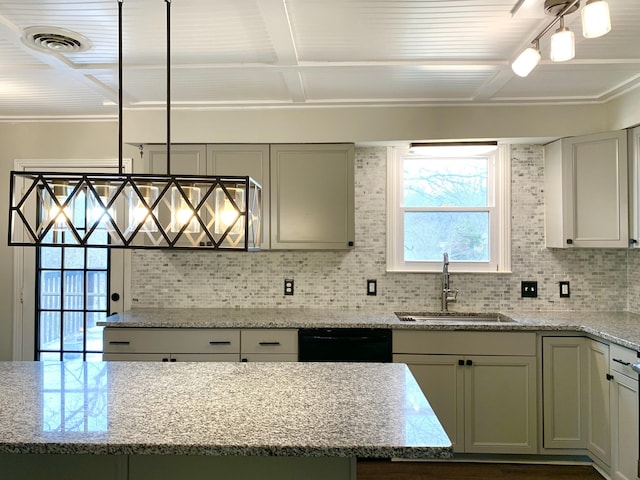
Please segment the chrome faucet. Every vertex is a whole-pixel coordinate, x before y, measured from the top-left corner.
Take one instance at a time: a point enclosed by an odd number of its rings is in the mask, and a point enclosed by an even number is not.
[[[443,257],[442,284],[441,298],[442,306],[442,312],[448,312],[448,302],[455,302],[457,298],[458,290],[452,290],[450,287],[449,260],[448,253],[444,252]]]

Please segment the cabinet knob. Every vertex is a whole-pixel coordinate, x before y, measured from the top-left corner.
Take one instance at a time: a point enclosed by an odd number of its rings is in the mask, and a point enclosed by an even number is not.
[[[566,242],[568,245],[572,245],[573,244],[573,240],[571,239],[567,239]]]
[[[472,366],[473,364],[472,360],[466,360],[466,365],[468,366]]]
[[[120,299],[120,295],[117,293],[113,293],[111,296],[111,300],[115,302],[119,301]]]
[[[464,360],[460,359],[459,361],[458,359],[458,365],[460,366],[464,366]]]
[[[609,382],[610,381],[614,379],[614,376],[610,374],[606,374],[606,378]]]

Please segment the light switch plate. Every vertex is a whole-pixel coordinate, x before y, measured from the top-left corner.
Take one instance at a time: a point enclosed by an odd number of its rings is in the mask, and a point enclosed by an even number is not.
[[[569,298],[570,296],[570,282],[568,281],[560,281],[559,284],[559,296],[562,298]]]
[[[370,296],[376,296],[377,294],[377,280],[373,279],[368,279],[367,282],[367,295]]]

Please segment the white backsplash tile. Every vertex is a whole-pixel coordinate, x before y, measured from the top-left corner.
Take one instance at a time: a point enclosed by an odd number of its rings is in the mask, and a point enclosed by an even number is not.
[[[386,147],[357,147],[355,168],[356,246],[352,251],[263,251],[257,253],[135,250],[132,256],[132,295],[134,307],[288,307],[402,310],[439,310],[440,274],[386,273]],[[624,310],[627,306],[627,252],[623,250],[588,249],[549,250],[544,247],[544,192],[543,147],[533,145],[514,145],[512,149],[512,274],[452,274],[452,287],[459,289],[458,302],[451,308],[468,311],[488,311],[512,309],[555,310]],[[629,309],[640,312],[640,252],[630,252],[629,290]],[[537,299],[520,299],[521,280],[537,280],[539,290]],[[559,280],[571,281],[571,298],[559,298]],[[286,277],[295,279],[295,295],[283,295],[283,282]],[[378,296],[366,296],[366,279],[377,279]]]

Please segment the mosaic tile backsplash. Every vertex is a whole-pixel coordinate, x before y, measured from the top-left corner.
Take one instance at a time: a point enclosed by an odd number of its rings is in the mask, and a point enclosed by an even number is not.
[[[386,169],[387,149],[383,147],[357,147],[355,163],[356,247],[349,251],[265,251],[253,253],[135,250],[132,256],[132,307],[239,307],[367,309],[376,310],[440,310],[440,274],[390,273],[385,272],[386,226]],[[551,250],[544,247],[544,180],[543,147],[535,145],[514,145],[511,150],[512,172],[512,274],[452,274],[452,287],[459,290],[458,301],[451,309],[465,311],[491,311],[515,309],[540,310],[631,310],[640,313],[640,275],[640,252],[620,250],[592,249]],[[538,298],[520,298],[521,280],[537,280]],[[559,280],[571,281],[571,298],[559,298]],[[286,277],[295,279],[295,296],[283,295],[283,282]],[[366,279],[377,279],[377,296],[366,296]]]

